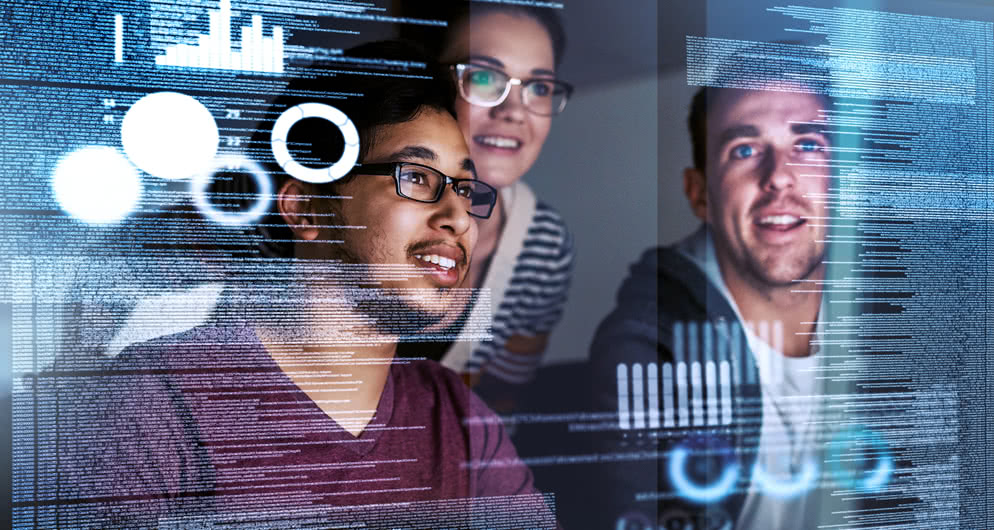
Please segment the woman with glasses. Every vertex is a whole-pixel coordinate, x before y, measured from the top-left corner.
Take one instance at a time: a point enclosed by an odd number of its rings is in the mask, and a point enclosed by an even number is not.
[[[491,219],[480,221],[478,243],[470,278],[474,287],[490,289],[492,307],[473,307],[475,312],[493,311],[493,341],[457,342],[439,355],[444,364],[461,373],[496,408],[506,413],[513,406],[516,386],[529,381],[539,366],[550,332],[559,320],[566,302],[574,255],[571,237],[558,213],[536,197],[522,179],[538,158],[555,115],[563,111],[573,87],[557,77],[557,68],[562,58],[566,36],[555,10],[522,6],[473,4],[472,9],[462,8],[446,17],[450,28],[436,50],[457,81],[459,94],[455,103],[458,119],[480,179],[501,191]],[[408,350],[412,353],[419,349],[412,345]]]

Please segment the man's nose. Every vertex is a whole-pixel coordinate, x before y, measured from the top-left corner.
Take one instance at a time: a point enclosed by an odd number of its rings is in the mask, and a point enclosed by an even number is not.
[[[433,229],[450,232],[454,235],[460,236],[466,232],[471,226],[474,221],[467,211],[467,206],[466,201],[462,200],[450,186],[446,186],[442,196],[438,203],[435,204],[436,208],[430,222]]]
[[[797,173],[798,167],[790,164],[793,162],[790,151],[772,147],[766,150],[766,155],[761,170],[761,180],[760,184],[761,188],[767,191],[779,191],[795,187],[797,180]]]

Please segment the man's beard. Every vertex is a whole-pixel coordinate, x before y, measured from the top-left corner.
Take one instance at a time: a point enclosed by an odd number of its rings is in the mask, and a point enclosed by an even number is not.
[[[366,288],[358,287],[346,289],[346,298],[355,311],[370,319],[368,322],[378,333],[392,337],[401,342],[412,340],[427,330],[441,324],[447,315],[444,311],[434,312],[423,309],[409,300],[413,297],[420,296],[437,297],[438,293],[425,292],[421,290],[392,288]]]
[[[819,252],[817,247],[812,247],[810,251],[777,268],[773,264],[758,257],[750,250],[746,251],[747,255],[746,260],[750,275],[754,279],[753,283],[762,289],[789,287],[805,280],[811,279],[822,264],[825,258],[825,254],[823,249]]]
[[[374,329],[377,334],[391,337],[400,342],[411,340],[427,329],[438,327],[447,316],[445,300],[446,293],[438,289],[416,289],[376,287],[378,273],[375,259],[363,259],[343,232],[333,238],[343,242],[334,245],[329,258],[340,261],[348,278],[342,287],[345,301],[351,309],[367,319],[362,323]],[[420,305],[410,300],[414,298],[427,298],[430,304]],[[437,304],[439,311],[430,311],[423,307]],[[343,224],[348,224],[343,218]]]

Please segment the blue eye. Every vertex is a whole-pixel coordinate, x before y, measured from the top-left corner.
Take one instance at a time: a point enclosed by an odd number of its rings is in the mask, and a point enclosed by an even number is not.
[[[813,152],[821,150],[821,145],[817,142],[813,140],[803,140],[798,143],[799,149],[804,152]]]
[[[740,159],[744,159],[750,157],[754,155],[755,151],[752,146],[748,145],[740,145],[732,149],[731,153],[733,158]]]

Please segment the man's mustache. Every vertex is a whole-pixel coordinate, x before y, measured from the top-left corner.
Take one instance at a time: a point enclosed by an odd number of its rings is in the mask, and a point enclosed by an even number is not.
[[[810,213],[814,211],[812,203],[802,196],[792,193],[768,193],[761,196],[751,207],[749,211],[750,214],[755,214],[759,211],[767,208],[773,206],[779,209],[794,211],[798,210],[802,213]]]
[[[462,256],[460,260],[460,264],[465,265],[467,264],[468,254],[463,244],[459,242],[454,242],[446,240],[430,240],[428,241],[418,242],[408,247],[408,253],[413,254],[419,251],[433,247],[437,245],[451,245],[454,243],[456,247],[458,247],[461,252]]]

